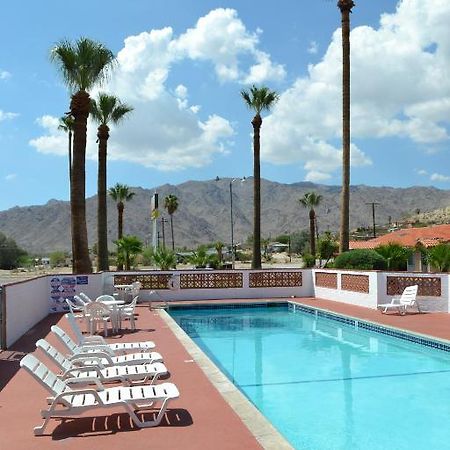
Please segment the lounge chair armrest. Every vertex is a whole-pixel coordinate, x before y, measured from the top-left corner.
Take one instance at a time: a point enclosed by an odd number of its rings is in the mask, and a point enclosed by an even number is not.
[[[100,391],[105,389],[103,385],[99,379],[95,377],[86,377],[84,378],[68,378],[64,380],[67,384],[95,384],[98,391],[99,389]]]
[[[104,404],[102,400],[98,394],[97,390],[96,390],[92,388],[79,389],[75,389],[71,388],[70,390],[59,394],[55,397],[53,398],[53,402],[56,403],[64,399],[64,397],[83,394],[89,394],[93,395],[98,402],[103,405]]]
[[[105,358],[108,362],[109,364],[113,364],[112,358],[111,357],[108,353],[100,352],[95,352],[91,353],[84,353],[71,355],[69,358],[72,361],[79,361],[94,360],[96,361],[95,365],[98,365],[101,361],[101,359]]]
[[[92,335],[94,336],[84,336],[83,338],[83,342],[79,345],[83,346],[90,345],[108,345],[102,336],[98,336]]]
[[[79,353],[88,353],[93,351],[99,351],[107,353],[111,355],[112,356],[114,356],[114,351],[106,344],[101,344],[90,343],[86,344],[83,344],[78,347]]]
[[[95,365],[89,365],[87,366],[82,366],[68,369],[60,375],[58,377],[63,379],[65,380],[68,378],[74,377],[73,376],[76,371],[77,373],[84,372],[90,372],[95,371],[97,375],[98,378],[101,378],[102,376],[99,366]]]

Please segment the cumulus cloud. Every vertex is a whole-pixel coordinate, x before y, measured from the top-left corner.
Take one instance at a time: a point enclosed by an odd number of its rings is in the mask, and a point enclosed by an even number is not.
[[[5,176],[5,178],[6,181],[11,181],[15,179],[16,179],[17,175],[16,173],[12,173]]]
[[[11,73],[5,70],[0,69],[0,80],[5,80],[11,77],[12,76]]]
[[[447,71],[450,66],[450,39],[448,23],[450,23],[450,2],[443,0],[400,0],[395,13],[382,15],[379,26],[375,28],[364,25],[351,30],[352,138],[378,138],[393,137],[408,138],[428,151],[439,144],[449,140],[450,95],[450,78]],[[332,39],[321,61],[308,67],[308,76],[297,80],[281,96],[271,115],[265,121],[265,133],[262,157],[267,161],[280,164],[296,162],[303,163],[308,179],[316,177],[314,172],[329,173],[336,169],[340,149],[331,144],[341,137],[341,29],[334,31]],[[370,165],[370,159],[353,144],[353,165]]]
[[[134,107],[129,120],[125,120],[116,131],[112,126],[108,152],[111,160],[126,160],[163,170],[176,170],[203,166],[211,162],[215,154],[228,152],[234,129],[228,120],[215,114],[200,116],[201,106],[190,101],[188,86],[179,83],[174,89],[167,86],[173,66],[182,62],[202,61],[213,66],[218,82],[250,83],[284,79],[285,71],[283,66],[273,63],[269,55],[258,48],[261,30],[248,31],[235,10],[219,8],[210,12],[198,20],[195,26],[176,36],[170,27],[143,32],[137,35],[127,37],[117,57],[119,63],[110,80],[101,90],[111,92]],[[64,134],[57,129],[57,119],[45,116],[38,122],[45,130],[45,135],[29,141],[39,152],[63,154],[66,148]],[[88,129],[87,158],[96,158],[95,133],[96,126],[90,122]]]
[[[19,116],[19,114],[17,113],[10,112],[6,112],[2,110],[0,110],[0,122],[6,120],[10,120],[15,118]]]
[[[433,173],[430,177],[431,181],[444,182],[449,182],[450,180],[450,176],[443,175],[438,173]]]
[[[318,52],[318,43],[315,41],[310,41],[307,51],[308,53],[313,54],[317,54]]]

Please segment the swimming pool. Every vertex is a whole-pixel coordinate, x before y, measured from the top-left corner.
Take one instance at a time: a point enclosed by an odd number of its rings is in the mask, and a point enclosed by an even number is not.
[[[292,308],[285,305],[250,307],[192,308],[170,309],[169,313],[194,341],[273,424],[295,448],[312,450],[439,449],[450,448],[450,347],[442,345],[441,350],[429,347],[433,342],[424,340],[423,345],[383,334],[390,330],[369,331],[363,328],[363,323],[355,324],[344,318],[323,314],[317,315],[311,308]]]

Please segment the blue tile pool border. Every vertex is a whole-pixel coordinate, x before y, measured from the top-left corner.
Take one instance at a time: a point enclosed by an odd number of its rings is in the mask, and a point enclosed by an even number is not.
[[[322,317],[345,324],[377,333],[393,337],[406,341],[415,343],[424,346],[440,350],[449,353],[450,351],[450,344],[436,339],[433,339],[417,334],[390,327],[383,326],[375,323],[362,320],[355,318],[344,316],[338,314],[293,302],[289,302],[289,309],[299,310],[299,311],[319,317]]]
[[[352,317],[346,316],[325,310],[305,305],[293,301],[283,300],[278,301],[260,302],[224,303],[217,304],[211,303],[180,305],[168,305],[167,310],[188,310],[192,309],[201,310],[233,309],[270,307],[284,307],[288,309],[300,311],[318,317],[326,318],[330,320],[366,330],[376,333],[385,335],[424,346],[450,353],[450,342],[446,342],[418,334],[391,327],[386,326]]]

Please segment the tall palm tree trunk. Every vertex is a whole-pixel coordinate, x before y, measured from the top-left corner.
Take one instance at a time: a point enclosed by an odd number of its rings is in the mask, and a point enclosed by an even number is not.
[[[171,231],[172,243],[172,251],[175,251],[174,239],[174,235],[173,220],[173,216],[171,213],[170,218]]]
[[[99,125],[97,134],[99,142],[98,155],[98,197],[97,220],[97,236],[98,240],[97,247],[97,267],[98,271],[105,271],[109,270],[108,255],[107,216],[107,141],[109,137],[109,127],[106,125]]]
[[[261,191],[260,168],[260,130],[262,123],[262,118],[258,113],[252,121],[254,133],[253,139],[254,161],[253,175],[254,177],[254,216],[253,239],[252,269],[261,269]]]
[[[70,194],[71,196],[72,188],[72,150],[73,134],[71,129],[69,127],[68,136],[68,158],[69,172],[68,170],[69,178],[69,184]],[[75,273],[74,254],[74,242],[72,237],[71,239],[72,261],[72,272]],[[73,233],[70,234],[73,235]]]
[[[341,214],[340,237],[340,252],[348,251],[349,247],[349,213],[350,191],[350,13],[354,4],[352,0],[339,0],[338,5],[341,11],[342,29],[343,72],[342,82],[343,116],[343,154],[342,159],[343,163],[342,170]]]
[[[74,273],[92,273],[92,265],[89,255],[86,220],[85,185],[85,162],[86,142],[87,120],[89,114],[90,104],[90,98],[88,93],[84,91],[80,91],[72,96],[70,108],[71,114],[74,118],[73,160],[71,191],[71,221],[73,256],[73,265]]]
[[[311,253],[315,258],[316,253],[316,249],[315,230],[315,211],[311,209],[309,213],[310,229],[310,249]]]
[[[118,240],[120,240],[123,236],[123,219],[124,205],[121,201],[117,203],[118,217]],[[117,266],[117,270],[123,270],[123,263],[118,261]]]
[[[68,155],[69,175],[69,181],[71,184],[72,176],[72,141],[73,137],[72,130],[69,130],[68,135]]]

